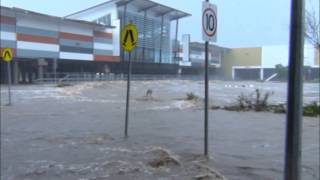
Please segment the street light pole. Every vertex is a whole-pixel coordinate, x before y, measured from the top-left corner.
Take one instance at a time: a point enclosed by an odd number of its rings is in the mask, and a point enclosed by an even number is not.
[[[288,93],[288,97],[287,104],[288,108],[287,115],[286,139],[285,166],[285,171],[284,180],[301,180],[301,148],[302,126],[302,108],[303,80],[304,50],[304,23],[305,11],[304,0],[291,0],[291,18],[290,41],[289,64]]]

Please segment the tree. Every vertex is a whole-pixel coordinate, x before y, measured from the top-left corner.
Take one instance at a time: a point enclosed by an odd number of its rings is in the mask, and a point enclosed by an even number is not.
[[[277,75],[278,74],[277,76],[280,81],[286,81],[288,76],[288,67],[286,67],[281,64],[277,64],[275,67]]]
[[[315,10],[314,9],[312,10],[307,10],[306,13],[306,23],[305,36],[308,41],[318,50],[319,60],[320,58],[320,19]]]

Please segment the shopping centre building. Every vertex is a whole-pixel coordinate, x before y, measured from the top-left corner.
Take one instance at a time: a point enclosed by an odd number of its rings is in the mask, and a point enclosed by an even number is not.
[[[8,48],[12,48],[14,52],[14,59],[12,65],[12,71],[13,81],[16,83],[20,81],[25,82],[41,78],[55,69],[59,72],[73,72],[112,73],[126,73],[126,66],[128,59],[128,55],[122,51],[120,44],[120,31],[122,27],[129,23],[135,23],[139,30],[139,42],[137,47],[132,53],[132,59],[134,60],[133,73],[176,74],[179,68],[178,56],[179,56],[178,32],[180,19],[191,15],[187,13],[149,0],[111,0],[106,2],[72,14],[62,17],[57,17],[39,13],[17,8],[10,8],[1,6],[1,49]],[[6,77],[6,66],[1,61],[1,81],[5,83]]]

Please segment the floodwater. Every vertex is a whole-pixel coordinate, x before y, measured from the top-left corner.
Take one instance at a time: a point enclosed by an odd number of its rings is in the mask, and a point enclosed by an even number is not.
[[[122,81],[90,83],[84,83],[62,88],[58,88],[51,85],[13,86],[13,106],[6,106],[6,86],[1,86],[1,179],[10,180],[28,179],[33,180],[43,179],[82,180],[129,180],[136,179],[155,180],[219,179],[250,180],[274,180],[283,178],[285,127],[285,114],[245,112],[233,112],[218,110],[210,111],[209,147],[210,161],[202,156],[203,150],[203,101],[185,101],[186,93],[192,92],[202,98],[203,90],[203,81],[191,81],[167,80],[165,81],[132,81],[132,88],[129,125],[129,137],[124,139],[124,128],[126,83]],[[286,84],[281,83],[234,82],[212,81],[210,85],[210,99],[211,105],[229,105],[235,103],[238,96],[242,93],[248,95],[260,88],[263,92],[274,92],[269,101],[271,104],[284,103],[286,99]],[[302,175],[304,180],[319,180],[319,117],[311,118],[305,117],[303,122]],[[304,89],[304,103],[319,101],[319,84],[305,84]],[[147,89],[153,89],[152,97],[145,97]]]

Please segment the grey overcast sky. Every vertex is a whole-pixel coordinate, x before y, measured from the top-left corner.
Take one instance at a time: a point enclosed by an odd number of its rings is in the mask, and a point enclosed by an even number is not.
[[[211,0],[211,2],[217,4],[218,8],[219,27],[218,28],[218,42],[215,44],[228,47],[250,47],[268,45],[279,45],[288,44],[289,34],[290,0]],[[72,13],[99,4],[108,0],[34,0],[1,0],[1,6],[16,7],[57,16],[64,16]],[[192,17],[186,18],[180,21],[180,29],[179,38],[183,34],[191,34],[191,40],[202,42],[201,27],[201,18],[202,0],[153,0],[155,1],[192,14]],[[319,0],[306,0],[308,9],[313,8],[317,13],[319,10]]]

